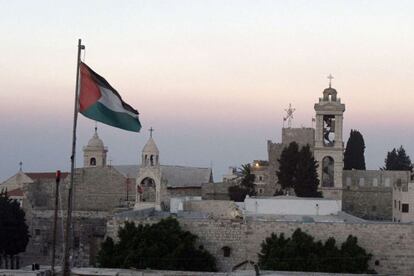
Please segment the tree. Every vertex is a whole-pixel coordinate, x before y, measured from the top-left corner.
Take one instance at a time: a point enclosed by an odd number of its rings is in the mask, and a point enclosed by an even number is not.
[[[368,267],[368,262],[371,257],[366,251],[357,244],[357,240],[354,236],[349,236],[346,242],[343,243],[340,250],[337,246],[334,238],[330,237],[323,243],[320,241],[315,241],[314,237],[302,231],[299,227],[294,232],[290,238],[286,238],[282,232],[279,236],[273,233],[261,243],[261,251],[258,255],[260,268],[264,270],[297,271],[343,273],[363,273],[372,272]]]
[[[255,176],[251,171],[251,165],[249,164],[245,164],[239,169],[239,173],[240,173],[242,177],[239,185],[230,186],[228,189],[229,196],[231,200],[238,202],[243,202],[246,196],[247,195],[252,196],[256,195],[255,187],[254,186]]]
[[[278,182],[284,190],[289,188],[293,188],[293,186],[296,180],[296,169],[298,161],[299,149],[299,145],[295,142],[291,142],[286,149],[285,147],[281,154],[280,159],[278,159],[279,165],[279,171],[277,171]]]
[[[314,158],[310,149],[310,145],[306,145],[299,151],[298,157],[293,188],[297,197],[322,197],[321,192],[318,192],[319,181],[317,173],[318,162]]]
[[[187,231],[182,230],[177,220],[171,217],[162,220],[156,224],[148,225],[139,224],[137,227],[133,222],[126,222],[124,227],[119,229],[118,234],[119,241],[116,244],[112,239],[107,238],[97,256],[97,260],[100,267],[124,268],[128,268],[132,267],[140,269],[150,268],[157,269],[195,271],[216,271],[215,258],[207,251],[199,247],[195,247],[197,236]]]
[[[5,191],[1,191],[0,194],[0,258],[3,256],[6,269],[10,259],[10,268],[15,268],[15,256],[22,252],[24,253],[30,237],[28,227],[25,221],[25,212],[20,207],[19,203],[15,200],[10,199]]]
[[[387,153],[387,156],[385,160],[385,166],[381,169],[386,170],[395,170],[408,171],[412,171],[413,169],[413,165],[412,165],[410,157],[407,155],[405,150],[402,145],[401,145],[399,149],[395,149],[395,148],[391,151]]]
[[[364,170],[366,169],[364,153],[365,149],[365,143],[362,134],[357,130],[351,130],[349,139],[348,139],[346,147],[344,154],[344,170],[350,170],[354,169],[359,170]]]
[[[299,147],[296,142],[292,142],[282,152],[279,160],[279,172],[277,170],[278,182],[283,190],[293,189],[298,197],[321,197],[321,193],[317,191],[319,183],[317,172],[318,163],[313,156],[309,145],[304,146],[299,151]]]

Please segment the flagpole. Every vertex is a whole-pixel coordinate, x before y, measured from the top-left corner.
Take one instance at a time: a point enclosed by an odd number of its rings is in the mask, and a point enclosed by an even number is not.
[[[72,206],[73,188],[75,169],[76,140],[77,119],[78,115],[79,80],[80,72],[80,63],[81,51],[86,48],[81,43],[81,38],[78,41],[78,51],[77,58],[76,77],[75,100],[74,109],[73,132],[72,142],[71,163],[70,184],[68,192],[68,203],[66,223],[66,231],[64,247],[64,260],[63,275],[68,276],[70,275],[70,268],[69,255],[71,244],[70,232],[72,223]]]

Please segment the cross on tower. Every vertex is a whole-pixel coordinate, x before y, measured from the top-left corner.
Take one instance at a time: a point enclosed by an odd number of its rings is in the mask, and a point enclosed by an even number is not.
[[[334,78],[330,73],[328,77],[327,77],[329,80],[329,88],[331,88],[331,83],[333,78],[334,80]]]
[[[19,163],[19,170],[22,171],[22,167],[23,163],[21,160]]]
[[[150,132],[150,136],[152,139],[152,135],[153,131],[155,131],[151,126],[149,130]]]

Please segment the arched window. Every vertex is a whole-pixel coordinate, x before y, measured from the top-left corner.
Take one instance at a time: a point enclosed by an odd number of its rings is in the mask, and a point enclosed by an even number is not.
[[[92,166],[96,166],[96,158],[92,157],[90,160],[90,165]]]
[[[322,186],[325,187],[334,187],[334,162],[333,158],[329,156],[325,156],[322,160]]]
[[[148,165],[148,157],[146,154],[144,157],[144,164],[145,166]]]
[[[154,166],[154,155],[151,155],[150,158],[150,166]]]

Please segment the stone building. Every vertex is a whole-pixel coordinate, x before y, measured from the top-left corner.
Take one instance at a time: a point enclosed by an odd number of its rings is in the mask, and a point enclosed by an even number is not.
[[[193,233],[198,236],[198,243],[215,256],[219,271],[228,272],[245,261],[257,262],[261,243],[273,233],[279,234],[284,233],[288,238],[298,227],[316,238],[314,239],[323,241],[333,236],[338,244],[344,242],[349,235],[356,236],[360,245],[373,255],[369,265],[380,274],[395,274],[410,275],[414,267],[414,257],[411,250],[414,245],[413,225],[405,223],[398,224],[383,222],[368,222],[339,211],[340,207],[337,200],[311,199],[303,204],[303,199],[286,199],[301,204],[297,207],[300,212],[292,214],[292,208],[285,208],[289,213],[279,210],[280,214],[269,212],[274,204],[267,204],[266,200],[278,200],[274,198],[258,198],[260,207],[255,207],[256,199],[252,198],[249,208],[254,212],[240,211],[243,207],[230,201],[220,201],[197,200],[185,202],[183,211],[173,214],[163,211],[157,211],[153,208],[129,211],[115,214],[107,225],[107,235],[117,240],[117,231],[127,221],[132,221],[138,224],[149,224],[156,223],[161,219],[172,215],[177,218],[182,228]],[[321,204],[320,213],[314,208],[315,202]],[[281,206],[287,207],[283,201]],[[326,203],[326,207],[321,205]]]
[[[115,166],[107,165],[106,158],[108,150],[98,135],[97,128],[83,151],[84,155],[84,167],[75,169],[73,198],[72,263],[76,266],[90,266],[95,264],[95,258],[106,232],[106,222],[116,212],[129,209],[135,206],[139,208],[151,206],[159,210],[169,208],[169,198],[180,196],[197,195],[201,196],[202,184],[214,182],[211,168],[204,168],[164,165],[160,165],[159,151],[152,136],[142,151],[142,165],[121,165]],[[0,184],[0,189],[7,189],[10,197],[20,201],[26,214],[26,221],[29,227],[31,238],[25,253],[21,255],[21,266],[35,262],[42,264],[50,264],[52,247],[53,220],[56,188],[55,177],[55,172],[26,172],[19,170],[16,174]],[[66,172],[61,174],[61,180],[59,192],[58,233],[57,259],[61,258],[63,250],[63,232],[67,206],[67,195],[70,178],[70,174]]]
[[[404,183],[398,181],[392,185],[392,195],[393,199],[392,210],[393,222],[414,222],[414,182]]]

